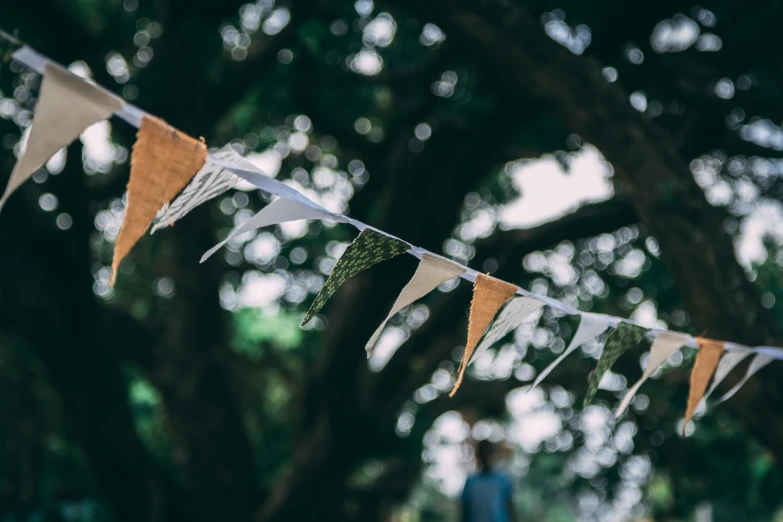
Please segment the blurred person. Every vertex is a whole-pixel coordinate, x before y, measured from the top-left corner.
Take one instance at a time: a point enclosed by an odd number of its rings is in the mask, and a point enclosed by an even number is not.
[[[505,475],[492,469],[497,455],[497,446],[488,440],[483,440],[478,442],[475,449],[477,469],[477,473],[467,479],[461,497],[461,522],[517,522],[513,504],[513,494],[511,482]]]

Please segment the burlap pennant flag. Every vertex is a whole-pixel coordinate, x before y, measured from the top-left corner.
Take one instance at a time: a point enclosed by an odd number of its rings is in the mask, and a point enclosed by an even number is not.
[[[236,161],[246,161],[230,148],[224,148],[223,150],[213,153],[207,161],[181,193],[168,205],[163,214],[153,226],[150,232],[151,234],[165,227],[173,226],[175,222],[182,218],[198,206],[224,193],[237,185],[240,178],[230,171],[221,166],[215,164],[210,161],[211,156],[221,160],[231,157]]]
[[[601,380],[605,373],[610,369],[623,353],[640,344],[646,340],[646,329],[635,325],[621,322],[608,338],[598,361],[596,368],[592,374],[589,382],[583,405],[586,406],[591,402],[598,389]]]
[[[517,287],[505,282],[487,275],[479,274],[476,279],[470,310],[468,330],[468,337],[464,353],[459,367],[457,380],[449,396],[453,396],[461,385],[467,365],[479,341],[502,306],[517,293]]]
[[[750,363],[743,378],[730,390],[715,402],[716,405],[722,403],[735,395],[739,390],[753,375],[773,361],[773,358],[765,354],[757,354]]]
[[[651,347],[648,362],[642,376],[628,391],[615,412],[615,417],[620,417],[624,412],[641,386],[657,369],[661,367],[672,354],[680,349],[687,341],[689,337],[688,335],[665,331],[659,333]]]
[[[424,253],[412,278],[402,290],[386,318],[375,331],[365,347],[369,357],[373,348],[386,324],[396,313],[429,293],[439,285],[445,282],[460,276],[465,272],[465,268],[449,260],[426,253]]]
[[[699,349],[693,366],[690,381],[690,387],[684,424],[683,425],[683,436],[690,421],[705,392],[707,385],[717,366],[724,350],[724,341],[719,341],[703,338],[698,338]]]
[[[279,198],[269,204],[244,223],[232,231],[228,237],[206,252],[202,257],[200,261],[202,263],[210,257],[218,250],[235,237],[246,232],[267,226],[304,219],[334,219],[332,214],[309,207],[297,202],[281,198]]]
[[[571,341],[568,346],[560,356],[543,370],[537,377],[531,386],[527,390],[528,392],[538,386],[543,380],[547,376],[568,356],[580,346],[589,340],[596,337],[606,331],[610,327],[609,317],[603,314],[587,313],[583,313],[576,331]]]
[[[520,326],[525,319],[544,305],[542,301],[528,297],[516,297],[507,303],[489,329],[479,345],[476,349],[468,364],[472,364],[477,358],[489,348],[510,332]]]
[[[410,247],[407,243],[368,228],[362,231],[337,262],[331,274],[315,299],[304,319],[302,325],[306,324],[312,317],[318,313],[326,302],[343,283],[355,275],[378,263],[392,258],[408,251]]]
[[[27,143],[14,168],[5,191],[0,201],[0,210],[14,191],[28,179],[52,157],[57,151],[69,145],[90,125],[108,118],[115,112],[123,107],[124,103],[121,99],[73,74],[56,64],[48,63],[45,67],[40,92]]]
[[[130,251],[138,240],[146,231],[160,209],[176,195],[193,177],[205,163],[207,154],[206,145],[172,128],[162,120],[144,115],[132,152],[130,179],[127,188],[127,203],[124,220],[115,244],[110,285],[114,284],[120,262]]]
[[[725,350],[718,364],[713,376],[712,381],[707,391],[704,395],[703,400],[706,401],[734,368],[752,353],[748,350]]]

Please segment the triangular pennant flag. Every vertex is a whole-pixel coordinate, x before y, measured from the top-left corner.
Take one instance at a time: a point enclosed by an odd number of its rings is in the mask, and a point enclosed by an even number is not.
[[[240,178],[229,170],[210,161],[212,157],[220,160],[231,158],[235,161],[245,161],[238,153],[229,147],[213,153],[207,161],[176,199],[169,204],[164,213],[153,226],[150,232],[151,234],[163,228],[171,226],[198,206],[222,194],[236,186]]]
[[[399,295],[387,317],[376,330],[366,345],[366,349],[369,356],[382,331],[388,320],[401,310],[429,293],[442,283],[460,276],[465,272],[465,268],[447,259],[424,253],[414,275]]]
[[[706,401],[720,384],[737,365],[753,352],[749,350],[725,350],[720,360],[716,369],[710,386],[702,399]]]
[[[646,329],[639,326],[621,322],[610,336],[608,337],[598,361],[596,368],[592,374],[589,382],[583,405],[586,406],[591,402],[598,389],[601,380],[604,375],[614,364],[622,354],[646,340]]]
[[[664,331],[659,333],[651,347],[648,362],[642,376],[628,391],[615,412],[615,417],[620,417],[624,412],[641,386],[657,369],[661,367],[672,354],[680,349],[687,341],[689,337],[688,335]]]
[[[523,321],[533,313],[542,307],[544,303],[536,299],[525,297],[517,297],[508,302],[491,326],[471,358],[468,365],[472,364],[481,354],[511,331],[516,329]]]
[[[305,317],[302,324],[306,324],[314,315],[318,313],[325,303],[344,282],[355,275],[378,263],[392,258],[409,250],[410,246],[400,240],[368,228],[362,231],[337,262],[332,272],[312,304]]]
[[[547,376],[570,354],[587,341],[598,336],[607,330],[610,325],[608,316],[602,314],[588,313],[581,313],[580,322],[574,335],[568,346],[560,356],[543,370],[537,377],[528,391],[538,386],[543,380]]]
[[[96,122],[104,120],[123,107],[124,103],[121,99],[73,74],[67,70],[53,63],[48,63],[45,67],[38,101],[36,107],[31,129],[25,149],[21,154],[13,170],[4,194],[0,200],[0,209],[12,193],[28,179],[52,157],[57,151],[69,145],[88,127]]]
[[[757,354],[753,359],[748,367],[744,376],[736,385],[719,399],[714,403],[717,405],[733,397],[746,382],[756,373],[774,360],[774,358],[764,354]]]
[[[124,220],[115,244],[110,285],[114,284],[120,263],[147,229],[163,205],[171,200],[193,177],[205,163],[207,152],[206,145],[174,129],[163,121],[144,114],[131,157],[131,172],[127,190],[127,203]]]
[[[333,215],[329,213],[315,209],[287,199],[279,198],[269,204],[244,223],[232,231],[226,239],[220,242],[205,253],[200,260],[201,264],[210,257],[233,238],[243,233],[267,226],[304,219],[333,219]]]
[[[468,337],[464,353],[459,367],[457,380],[449,396],[454,395],[461,384],[466,368],[475,348],[500,308],[512,297],[516,294],[518,287],[487,275],[478,273],[474,286],[470,310],[468,328]]]
[[[683,437],[685,434],[685,430],[702,398],[707,387],[707,385],[717,366],[724,348],[724,342],[703,338],[697,338],[699,347],[690,378],[690,387],[684,424],[683,425]]]

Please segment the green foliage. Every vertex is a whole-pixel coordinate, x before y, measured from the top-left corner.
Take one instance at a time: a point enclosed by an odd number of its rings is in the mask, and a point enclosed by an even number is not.
[[[277,314],[273,316],[268,316],[253,309],[248,308],[237,311],[233,316],[235,324],[233,346],[235,350],[251,359],[259,359],[261,347],[268,343],[275,349],[281,349],[288,350],[296,348],[301,345],[303,337],[299,317],[292,314]]]

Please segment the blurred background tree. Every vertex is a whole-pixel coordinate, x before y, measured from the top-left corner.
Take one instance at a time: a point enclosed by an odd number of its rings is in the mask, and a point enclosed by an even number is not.
[[[471,467],[471,438],[505,442],[522,520],[688,520],[698,504],[711,503],[715,521],[780,520],[783,447],[783,366],[773,363],[730,401],[681,431],[691,351],[671,359],[661,375],[644,386],[627,415],[615,423],[611,409],[641,372],[642,351],[628,353],[605,380],[594,406],[576,408],[604,338],[588,343],[535,391],[525,394],[526,385],[567,345],[576,324],[549,309],[479,359],[454,400],[447,397],[465,334],[469,284],[447,285],[394,319],[368,362],[362,347],[416,266],[408,255],[393,259],[350,280],[308,330],[299,328],[300,317],[355,232],[351,227],[295,222],[243,236],[202,266],[200,255],[269,200],[246,185],[196,210],[173,228],[143,239],[123,265],[116,289],[107,287],[112,249],[121,221],[134,129],[114,119],[91,127],[73,146],[55,156],[11,200],[0,217],[0,513],[2,521],[431,521],[456,519],[454,499]],[[783,344],[781,298],[783,108],[779,2],[566,2],[370,0],[318,2],[138,0],[42,1],[4,3],[1,24],[42,52],[214,147],[229,143],[261,167],[321,202],[414,243],[578,307],[747,344]],[[1,182],[5,182],[32,116],[40,78],[12,61],[0,74]],[[727,381],[732,386],[745,369],[741,365]]]

